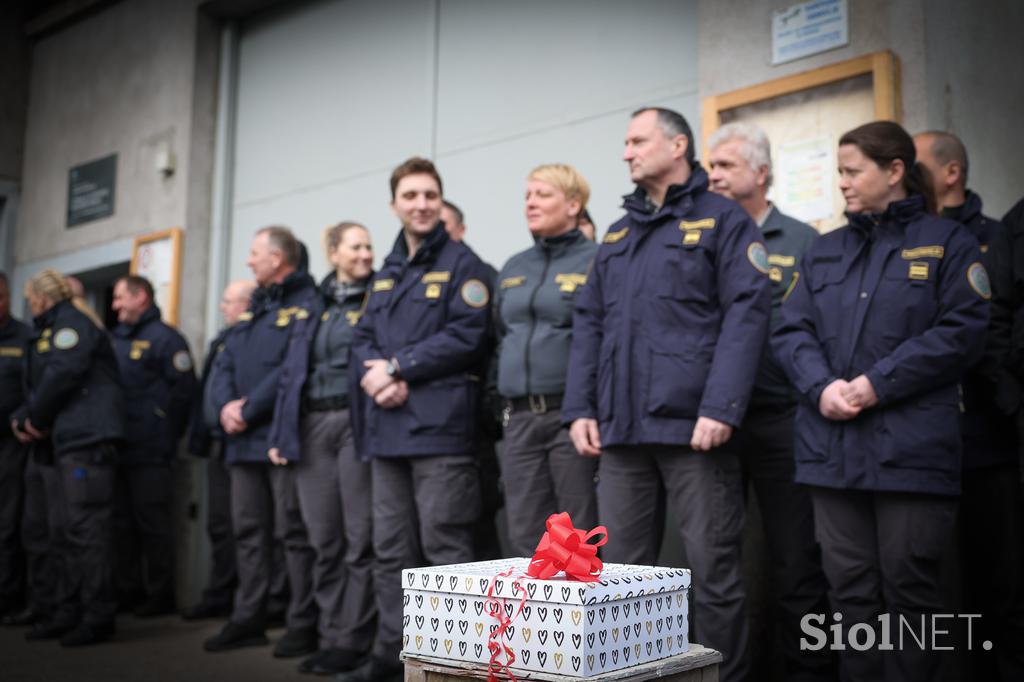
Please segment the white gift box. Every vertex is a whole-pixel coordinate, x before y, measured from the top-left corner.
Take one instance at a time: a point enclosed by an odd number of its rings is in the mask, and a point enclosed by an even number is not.
[[[571,677],[585,677],[641,664],[685,652],[689,649],[687,620],[690,571],[685,569],[615,564],[605,564],[599,581],[587,583],[565,579],[564,573],[545,581],[525,577],[529,559],[520,558],[403,570],[403,653],[407,656],[438,657],[483,664],[490,662],[489,636],[500,624],[487,610],[488,591],[493,585],[495,597],[502,599],[505,616],[514,617],[502,640],[516,654],[511,670],[548,672]],[[518,577],[528,599],[517,616],[522,598],[513,585]],[[498,577],[510,568],[515,572],[509,577]],[[503,652],[497,661],[506,661]]]

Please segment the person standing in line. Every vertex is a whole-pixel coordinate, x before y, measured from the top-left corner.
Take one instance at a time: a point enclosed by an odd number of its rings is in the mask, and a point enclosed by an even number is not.
[[[116,580],[120,593],[119,608],[130,607],[135,600],[135,616],[152,617],[175,612],[175,580],[173,510],[174,462],[178,443],[188,424],[189,407],[197,386],[188,343],[179,332],[162,321],[151,283],[138,275],[126,275],[116,280],[112,306],[120,322],[112,333],[112,343],[121,373],[126,402],[126,432],[116,469],[115,496]]]
[[[268,440],[270,461],[293,468],[299,506],[316,558],[313,568],[313,594],[320,612],[318,652],[300,663],[299,672],[327,675],[354,668],[371,648],[376,617],[373,587],[372,508],[370,464],[356,455],[350,408],[352,401],[363,399],[361,391],[350,386],[350,351],[353,335],[367,300],[367,285],[373,273],[373,254],[369,232],[360,223],[344,222],[327,229],[325,236],[326,256],[335,269],[324,278],[309,316],[292,324],[291,340],[276,397],[274,419]]]
[[[589,197],[589,185],[577,169],[563,163],[536,167],[528,176],[525,207],[526,221],[535,245],[511,257],[499,273],[494,309],[498,340],[498,389],[504,402],[502,468],[505,481],[509,539],[515,556],[531,556],[551,514],[567,511],[577,527],[591,529],[598,521],[595,485],[597,458],[580,456],[562,425],[561,413],[572,333],[572,313],[577,293],[585,281],[598,247],[581,233],[576,225]]]
[[[948,613],[939,596],[940,562],[953,531],[961,480],[960,378],[983,354],[992,291],[976,240],[959,223],[934,216],[933,192],[909,134],[893,121],[878,121],[850,130],[838,140],[839,186],[846,200],[849,224],[817,239],[803,256],[795,283],[782,307],[783,320],[771,339],[778,360],[802,397],[796,413],[796,482],[811,486],[816,531],[833,608],[842,622],[822,614],[820,632],[836,623],[847,642],[853,628],[871,628],[880,642],[880,615],[889,614],[895,629],[903,620],[918,624],[936,613]],[[839,652],[840,675],[843,680],[938,680],[941,675],[938,651],[908,642],[893,651],[847,649]]]
[[[774,636],[768,643],[769,650],[780,652],[787,679],[824,680],[835,679],[835,668],[831,651],[801,651],[799,642],[804,635],[799,624],[805,614],[827,612],[827,582],[821,568],[820,549],[814,537],[812,506],[807,488],[795,484],[794,417],[799,396],[789,382],[766,339],[749,407],[735,439],[745,479],[753,484],[763,525],[774,614],[771,631],[777,631],[781,646],[776,649]],[[708,141],[711,190],[739,203],[759,227],[768,252],[769,278],[772,283],[772,328],[779,326],[783,295],[793,285],[798,260],[818,235],[814,228],[782,213],[766,196],[773,180],[770,142],[761,128],[749,123],[729,123],[715,131]]]
[[[401,679],[402,595],[401,570],[408,567],[468,562],[474,560],[473,532],[480,510],[476,433],[479,422],[479,405],[490,322],[490,292],[483,263],[469,248],[450,239],[440,218],[443,194],[441,178],[432,162],[413,157],[397,167],[391,175],[392,209],[403,226],[381,270],[372,279],[367,307],[355,331],[352,349],[352,387],[358,382],[370,402],[364,415],[352,416],[358,448],[371,456],[373,499],[373,544],[377,562],[374,578],[378,613],[377,637],[370,657],[354,670],[338,675],[337,682],[381,682]]]
[[[572,343],[562,417],[580,454],[601,457],[598,505],[601,525],[607,526],[609,541],[602,550],[607,561],[650,565],[656,562],[658,497],[663,489],[674,509],[693,577],[694,632],[698,642],[722,652],[721,677],[726,681],[743,680],[748,675],[746,596],[740,570],[743,511],[741,468],[731,437],[745,414],[769,324],[770,300],[767,253],[756,225],[739,204],[708,191],[708,176],[695,160],[692,132],[684,117],[669,109],[646,107],[634,113],[627,129],[624,155],[637,189],[624,200],[626,215],[609,228],[575,306]]]
[[[959,508],[960,552],[967,612],[982,614],[973,637],[994,642],[991,652],[973,647],[971,677],[995,681],[1024,679],[1024,653],[1019,644],[1024,641],[1024,519],[1022,515],[1017,421],[1022,399],[1020,366],[1013,363],[1012,340],[1022,332],[1013,328],[1022,323],[1022,294],[1014,289],[1014,281],[1024,279],[1024,272],[1013,272],[1013,255],[1008,232],[1001,223],[982,214],[981,196],[967,188],[968,158],[964,144],[952,133],[930,131],[914,136],[918,159],[929,172],[938,210],[943,217],[962,223],[978,241],[981,252],[979,261],[990,275],[992,289],[990,320],[983,359],[969,370],[962,383],[963,474]]]
[[[502,555],[499,539],[497,516],[505,503],[498,457],[498,452],[503,435],[500,414],[501,409],[494,379],[495,373],[491,356],[496,342],[493,333],[489,336],[488,367],[485,374],[487,381],[480,407],[478,435],[478,458],[482,507],[474,533],[474,543],[477,561],[499,559]],[[467,228],[463,211],[454,203],[446,199],[442,203],[441,216],[450,239],[463,244]],[[482,262],[488,274],[487,283],[492,292],[496,289],[498,272],[488,262]]]
[[[286,618],[287,632],[275,646],[275,657],[299,657],[317,650],[316,607],[313,600],[310,567],[314,558],[299,511],[292,468],[272,465],[268,458],[268,439],[281,372],[290,341],[290,325],[308,318],[317,296],[315,284],[302,265],[304,249],[289,229],[277,225],[260,229],[253,238],[247,263],[259,287],[254,291],[249,309],[239,317],[216,360],[209,388],[225,435],[225,457],[230,469],[232,526],[235,540],[238,583],[231,617],[219,634],[205,641],[205,651],[216,652],[242,647],[267,644],[268,604],[275,575],[274,538],[283,544],[291,594]]]
[[[14,433],[5,426],[0,431],[0,618],[14,618],[22,613],[25,604],[26,584],[26,568],[22,546],[21,529],[25,483],[24,479],[28,448],[14,437]],[[29,326],[11,316],[9,281],[5,273],[0,270],[0,414],[5,424],[10,424],[10,414],[23,403],[23,372],[26,350],[32,331]]]
[[[226,285],[219,305],[225,326],[209,344],[192,411],[188,451],[194,456],[207,458],[207,517],[206,530],[211,548],[210,578],[199,602],[183,614],[184,620],[198,620],[211,618],[228,617],[232,611],[233,595],[237,585],[235,550],[231,526],[230,477],[223,450],[223,434],[209,388],[214,362],[224,346],[228,333],[248,307],[256,284],[253,280],[238,280]]]
[[[116,608],[112,582],[112,519],[115,461],[123,430],[124,405],[117,362],[106,333],[98,319],[91,318],[77,306],[67,280],[54,270],[44,270],[29,280],[24,291],[35,322],[28,355],[25,402],[9,417],[16,439],[37,449],[33,456],[52,456],[55,485],[47,485],[46,496],[51,532],[50,551],[62,554],[65,568],[58,577],[58,604],[51,620],[37,623],[27,635],[29,639],[58,638],[63,646],[74,647],[99,643],[114,635]]]

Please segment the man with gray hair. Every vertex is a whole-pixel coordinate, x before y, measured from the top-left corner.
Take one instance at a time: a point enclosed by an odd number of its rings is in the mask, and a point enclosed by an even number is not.
[[[800,620],[806,613],[827,613],[827,583],[821,568],[820,551],[815,541],[811,501],[805,488],[794,484],[794,420],[798,395],[775,358],[769,342],[764,343],[754,389],[746,415],[736,437],[745,481],[752,483],[763,521],[775,615],[773,624],[778,633],[787,679],[830,679],[836,676],[829,651],[800,651]],[[782,213],[766,197],[773,178],[769,139],[757,125],[737,122],[720,127],[709,140],[710,189],[739,203],[760,228],[767,251],[768,274],[772,284],[772,330],[781,322],[780,306],[793,283],[801,256],[818,234],[813,228]]]
[[[288,349],[292,322],[308,318],[318,292],[303,264],[304,248],[288,228],[271,225],[255,233],[247,263],[258,285],[246,312],[241,314],[216,358],[209,386],[225,437],[224,454],[230,472],[232,525],[234,532],[238,584],[232,614],[222,631],[204,643],[206,651],[222,651],[244,646],[265,645],[269,595],[274,572],[273,552],[274,538],[283,543],[292,597],[286,615],[287,632],[273,650],[276,657],[298,657],[317,650],[317,611],[313,601],[310,568],[313,555],[298,508],[292,471],[285,461],[268,459],[268,439],[283,361]]]

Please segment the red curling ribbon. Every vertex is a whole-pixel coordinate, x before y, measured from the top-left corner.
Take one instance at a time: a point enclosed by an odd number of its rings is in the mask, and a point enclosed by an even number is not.
[[[573,527],[571,519],[567,512],[550,515],[546,522],[547,532],[542,536],[528,569],[528,575],[533,578],[545,580],[564,570],[568,579],[584,582],[592,582],[599,577],[603,569],[603,563],[597,556],[597,549],[607,542],[607,528],[599,525],[589,532]],[[588,541],[597,536],[602,536],[599,541],[592,543]]]
[[[512,584],[512,593],[521,595],[519,606],[515,613],[510,617],[506,614],[505,607],[506,600],[495,596],[495,579],[491,580],[488,590],[486,603],[488,614],[498,621],[498,627],[491,632],[488,639],[488,649],[491,654],[488,667],[488,682],[496,682],[501,679],[497,675],[502,675],[511,682],[516,682],[516,678],[510,668],[515,663],[516,657],[513,649],[502,641],[513,621],[522,611],[527,599],[527,592],[520,583],[521,576],[515,579]],[[497,574],[495,578],[509,577],[514,573],[515,568],[510,568],[504,572]],[[504,662],[498,659],[504,653]]]

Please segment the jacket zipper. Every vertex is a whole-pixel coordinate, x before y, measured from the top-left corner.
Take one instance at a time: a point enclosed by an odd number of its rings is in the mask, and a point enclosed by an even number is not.
[[[537,285],[532,292],[529,300],[528,309],[530,316],[530,327],[525,352],[526,386],[526,392],[527,396],[532,395],[531,386],[531,374],[530,351],[537,322],[537,317],[534,307],[535,301],[540,289],[546,281],[547,276],[550,263],[550,251],[544,248],[545,258],[545,263],[542,275]]]

